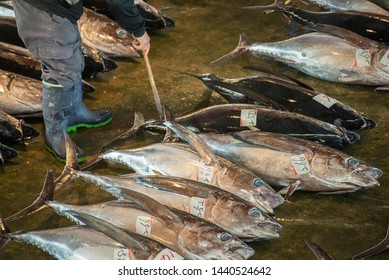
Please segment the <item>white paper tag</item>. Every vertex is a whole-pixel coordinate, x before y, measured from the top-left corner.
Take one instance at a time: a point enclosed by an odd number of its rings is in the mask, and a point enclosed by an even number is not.
[[[387,50],[384,56],[381,58],[380,63],[387,66],[389,65],[389,50]]]
[[[158,253],[158,255],[153,259],[156,260],[184,260],[184,258],[180,255],[173,251],[167,248],[164,249]]]
[[[213,173],[214,171],[212,166],[205,165],[204,163],[200,163],[197,179],[197,181],[208,184],[211,184],[213,177]]]
[[[328,96],[324,94],[319,94],[315,96],[314,95],[313,100],[314,100],[321,104],[327,108],[331,108],[334,104],[338,102],[337,100]]]
[[[203,218],[204,216],[207,199],[202,198],[198,197],[191,197],[189,211],[189,213],[198,217]]]
[[[150,216],[137,216],[137,218],[135,228],[136,233],[148,237],[150,237],[151,233],[152,219]]]
[[[354,65],[355,67],[359,67],[370,66],[371,64],[371,60],[372,56],[371,49],[357,49],[356,51]]]
[[[255,109],[242,109],[241,112],[240,121],[240,125],[241,127],[256,126],[257,124],[257,110]]]
[[[299,175],[303,174],[308,173],[311,171],[309,163],[304,153],[299,155],[297,155],[291,156],[291,160],[293,167],[294,173],[296,176]]]
[[[133,255],[130,249],[115,249],[114,252],[114,260],[130,260],[134,259]]]

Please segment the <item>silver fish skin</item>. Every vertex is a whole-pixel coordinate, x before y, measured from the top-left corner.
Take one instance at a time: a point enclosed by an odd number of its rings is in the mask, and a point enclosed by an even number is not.
[[[320,32],[312,32],[281,41],[269,43],[258,43],[248,44],[245,36],[241,34],[241,40],[239,45],[234,52],[239,52],[248,51],[256,56],[266,56],[272,58],[288,65],[310,76],[325,80],[330,81],[348,84],[355,84],[377,86],[387,85],[389,80],[389,63],[386,58],[389,48],[383,47],[382,49],[372,48],[368,50],[362,48],[336,36]]]
[[[325,9],[330,10],[337,11],[341,10],[350,11],[356,11],[375,14],[387,16],[389,16],[389,12],[383,8],[369,1],[363,0],[343,1],[345,0],[308,0],[308,1],[325,8]]]
[[[206,183],[232,193],[249,202],[263,211],[272,214],[272,210],[284,202],[283,198],[270,187],[267,183],[247,169],[240,167],[225,159],[219,158],[221,165],[211,166],[206,166],[198,153],[191,149],[189,145],[176,143],[156,143],[148,146],[134,149],[120,150],[109,150],[98,157],[108,162],[127,165],[138,173],[145,175],[165,175],[185,178]]]
[[[84,12],[78,22],[79,30],[84,44],[101,51],[110,57],[123,57],[138,58],[140,56],[133,46],[134,38],[127,31],[120,27],[117,23],[105,16],[84,7]]]
[[[379,186],[378,178],[384,173],[379,169],[371,166],[361,161],[335,149],[309,141],[279,134],[254,131],[242,131],[242,132],[226,134],[204,133],[199,134],[210,146],[214,152],[236,163],[246,167],[275,187],[287,187],[297,183],[297,189],[322,193],[341,193],[352,192],[361,189]]]
[[[74,171],[74,175],[99,186],[119,199],[129,199],[121,189],[128,189],[142,193],[158,201],[166,206],[186,212],[204,219],[219,226],[239,238],[247,242],[260,239],[269,239],[278,238],[282,228],[283,227],[268,215],[261,212],[258,208],[254,207],[249,203],[232,194],[206,184],[191,180],[177,177],[163,176],[143,176],[139,175],[127,176],[120,176],[98,175],[90,172],[78,171]]]
[[[85,213],[103,220],[108,221],[112,224],[127,231],[141,235],[159,243],[169,248],[177,253],[187,259],[247,259],[254,254],[253,249],[240,240],[234,237],[229,233],[212,224],[201,219],[188,217],[180,215],[180,219],[183,223],[175,223],[167,224],[158,217],[151,214],[132,202],[124,200],[116,200],[98,204],[81,206],[64,204],[59,202],[53,201],[47,203],[59,214],[66,215],[69,219],[74,219],[67,211],[71,210],[76,212]]]
[[[152,259],[159,253],[155,250],[152,254],[144,252],[138,252],[124,246],[118,242],[98,231],[84,226],[71,226],[69,227],[23,232],[10,233],[10,237],[13,239],[35,245],[55,258],[61,260],[139,260]]]

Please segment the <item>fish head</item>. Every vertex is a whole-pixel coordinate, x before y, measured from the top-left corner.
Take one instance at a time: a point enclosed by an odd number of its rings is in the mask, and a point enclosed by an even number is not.
[[[244,194],[245,197],[250,198],[249,201],[255,206],[261,209],[262,212],[273,214],[273,208],[274,208],[282,204],[284,201],[283,197],[279,194],[269,185],[263,180],[248,170],[241,167],[235,166],[236,167],[231,166],[231,168],[225,169],[225,171],[220,173],[224,176],[217,176],[217,184],[221,186],[229,186],[240,186],[240,193]]]
[[[326,153],[316,154],[311,161],[311,169],[315,175],[317,175],[322,180],[326,181],[329,186],[329,190],[324,191],[342,191],[351,192],[363,188],[371,188],[379,185],[378,178],[384,173],[379,169],[371,166],[360,160],[353,157],[337,151],[332,151],[328,150]]]
[[[177,244],[184,253],[192,259],[219,259],[242,260],[247,259],[254,254],[254,250],[242,241],[234,236],[230,233],[212,224],[199,220],[193,223],[187,223],[183,229],[179,234]]]
[[[87,46],[95,48],[103,52],[111,57],[131,57],[136,58],[140,56],[133,46],[134,38],[131,34],[121,27],[117,23],[102,15],[85,8],[83,14],[78,22],[80,33],[83,41]]]
[[[37,137],[39,134],[39,132],[34,128],[30,125],[22,121],[21,124],[23,134],[23,138],[24,140],[28,140]]]
[[[267,214],[263,213],[259,208],[253,206],[249,203],[237,199],[233,200],[228,196],[224,196],[219,198],[214,207],[212,212],[213,216],[213,219],[219,222],[221,227],[228,230],[236,236],[245,241],[250,240],[250,241],[262,239],[271,239],[278,238],[283,227]]]

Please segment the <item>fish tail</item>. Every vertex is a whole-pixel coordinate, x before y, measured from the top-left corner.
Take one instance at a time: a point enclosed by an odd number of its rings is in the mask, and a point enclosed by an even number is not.
[[[238,55],[247,51],[248,51],[248,38],[246,34],[244,33],[240,35],[240,39],[238,45],[232,52],[228,53],[227,54],[212,62],[211,63],[211,64],[215,64],[232,58]]]
[[[80,170],[80,166],[77,159],[77,154],[73,143],[68,135],[67,134],[65,138],[66,154],[66,164],[61,175],[56,179],[54,183],[55,187],[55,190],[57,190],[64,186],[67,183],[73,178],[74,170]]]
[[[365,259],[371,256],[376,255],[388,249],[389,247],[389,223],[386,234],[386,235],[382,241],[378,244],[375,246],[368,249],[363,252],[352,257],[352,259],[356,260],[357,259],[362,260],[360,259]]]
[[[37,199],[29,206],[10,216],[4,219],[8,222],[8,221],[12,221],[17,219],[34,213],[38,211],[47,207],[46,202],[54,199],[54,188],[55,190],[54,178],[52,170],[48,170],[46,174],[46,176],[44,184],[42,189]]]

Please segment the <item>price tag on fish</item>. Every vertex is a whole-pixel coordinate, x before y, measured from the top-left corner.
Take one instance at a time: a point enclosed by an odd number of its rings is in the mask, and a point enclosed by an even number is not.
[[[150,237],[151,233],[152,219],[150,216],[137,216],[135,228],[136,233],[148,237]]]
[[[130,249],[115,249],[114,252],[114,260],[130,260],[134,259],[132,252]]]
[[[257,110],[255,109],[242,109],[241,111],[240,122],[240,126],[243,127],[256,126],[257,124]]]
[[[319,94],[315,96],[314,95],[313,100],[314,100],[321,104],[327,108],[331,108],[334,104],[338,102],[337,100],[328,96],[324,94]]]
[[[372,54],[371,49],[357,49],[356,51],[354,65],[355,67],[359,67],[370,66],[371,64]]]
[[[189,213],[198,217],[203,218],[204,216],[207,199],[202,198],[198,197],[191,197],[189,211]]]
[[[309,163],[305,154],[301,154],[297,155],[291,156],[291,160],[293,168],[294,174],[297,176],[303,174],[308,173],[311,171]]]
[[[212,166],[209,166],[202,162],[201,161],[199,168],[197,179],[197,181],[204,183],[211,184],[213,177],[213,173],[214,171]]]
[[[387,66],[389,65],[389,50],[387,50],[384,56],[381,58],[380,63]]]
[[[173,251],[167,248],[164,249],[158,253],[158,255],[153,259],[156,260],[184,260],[184,258],[180,255]]]

